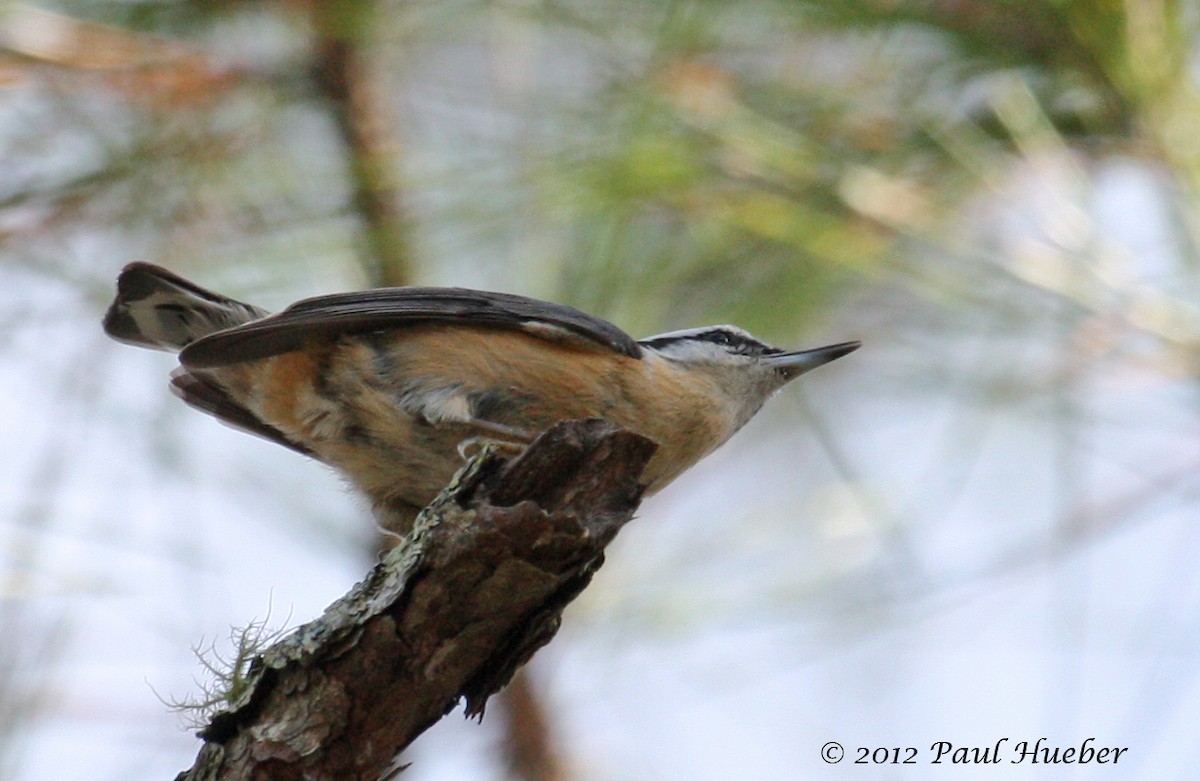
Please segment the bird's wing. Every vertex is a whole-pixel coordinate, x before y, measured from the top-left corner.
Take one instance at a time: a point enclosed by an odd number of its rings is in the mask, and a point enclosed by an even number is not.
[[[342,336],[399,328],[421,323],[438,322],[453,325],[515,329],[557,343],[610,350],[634,358],[640,357],[641,349],[635,340],[613,324],[567,306],[545,302],[516,295],[454,288],[400,287],[323,296],[300,301],[280,313],[205,336],[188,345],[180,354],[181,363],[189,369],[200,369],[265,358],[298,349],[315,340],[331,340]]]

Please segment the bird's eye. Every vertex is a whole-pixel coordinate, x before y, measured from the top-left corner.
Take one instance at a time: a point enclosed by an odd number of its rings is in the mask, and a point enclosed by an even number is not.
[[[733,342],[731,336],[727,333],[720,331],[712,333],[711,341],[722,346],[730,346]]]

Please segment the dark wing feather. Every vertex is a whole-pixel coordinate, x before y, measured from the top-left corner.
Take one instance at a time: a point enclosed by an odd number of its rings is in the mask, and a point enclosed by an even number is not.
[[[206,368],[251,360],[256,360],[296,350],[316,339],[332,339],[344,335],[377,331],[428,322],[516,329],[556,342],[586,342],[638,359],[642,350],[634,339],[611,323],[570,307],[515,295],[456,288],[401,287],[330,295],[303,300],[279,313],[198,339],[181,351],[180,360],[188,368]]]

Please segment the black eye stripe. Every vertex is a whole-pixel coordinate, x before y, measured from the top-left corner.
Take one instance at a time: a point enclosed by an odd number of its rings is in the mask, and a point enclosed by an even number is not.
[[[644,340],[642,343],[647,346],[660,349],[670,344],[687,341],[696,342],[706,342],[722,346],[734,353],[746,355],[770,355],[784,352],[783,350],[769,346],[748,335],[721,329],[714,329],[685,335],[668,336],[664,338]]]
[[[749,336],[722,330],[716,330],[698,335],[698,339],[711,342],[729,348],[736,353],[755,355],[771,354],[781,351],[776,348],[771,347]]]

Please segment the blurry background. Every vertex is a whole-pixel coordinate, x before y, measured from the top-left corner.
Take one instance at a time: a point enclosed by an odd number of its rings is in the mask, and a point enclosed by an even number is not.
[[[1200,717],[1200,399],[1197,394],[1200,113],[1196,51],[1200,9],[1182,0],[456,1],[81,0],[4,4],[0,19],[0,754],[2,779],[168,779],[191,764],[199,743],[160,699],[188,697],[200,672],[192,646],[226,648],[229,628],[264,619],[291,626],[310,619],[368,570],[375,538],[366,510],[327,469],[188,410],[165,389],[172,358],[110,343],[98,327],[120,266],[149,259],[222,292],[277,309],[300,297],[379,284],[452,284],[524,293],[577,305],[640,335],[699,324],[734,321],[772,342],[795,347],[862,338],[864,349],[786,389],[740,436],[642,509],[555,640],[481,725],[451,715],[415,745],[404,779],[591,781],[925,777],[928,766],[857,768],[854,747],[917,746],[926,762],[933,741],[988,747],[1001,737],[1129,747],[1118,768],[1019,766],[955,769],[955,778],[1192,778],[1200,758],[1194,727]],[[819,748],[832,739],[847,746],[847,762],[826,766]]]

